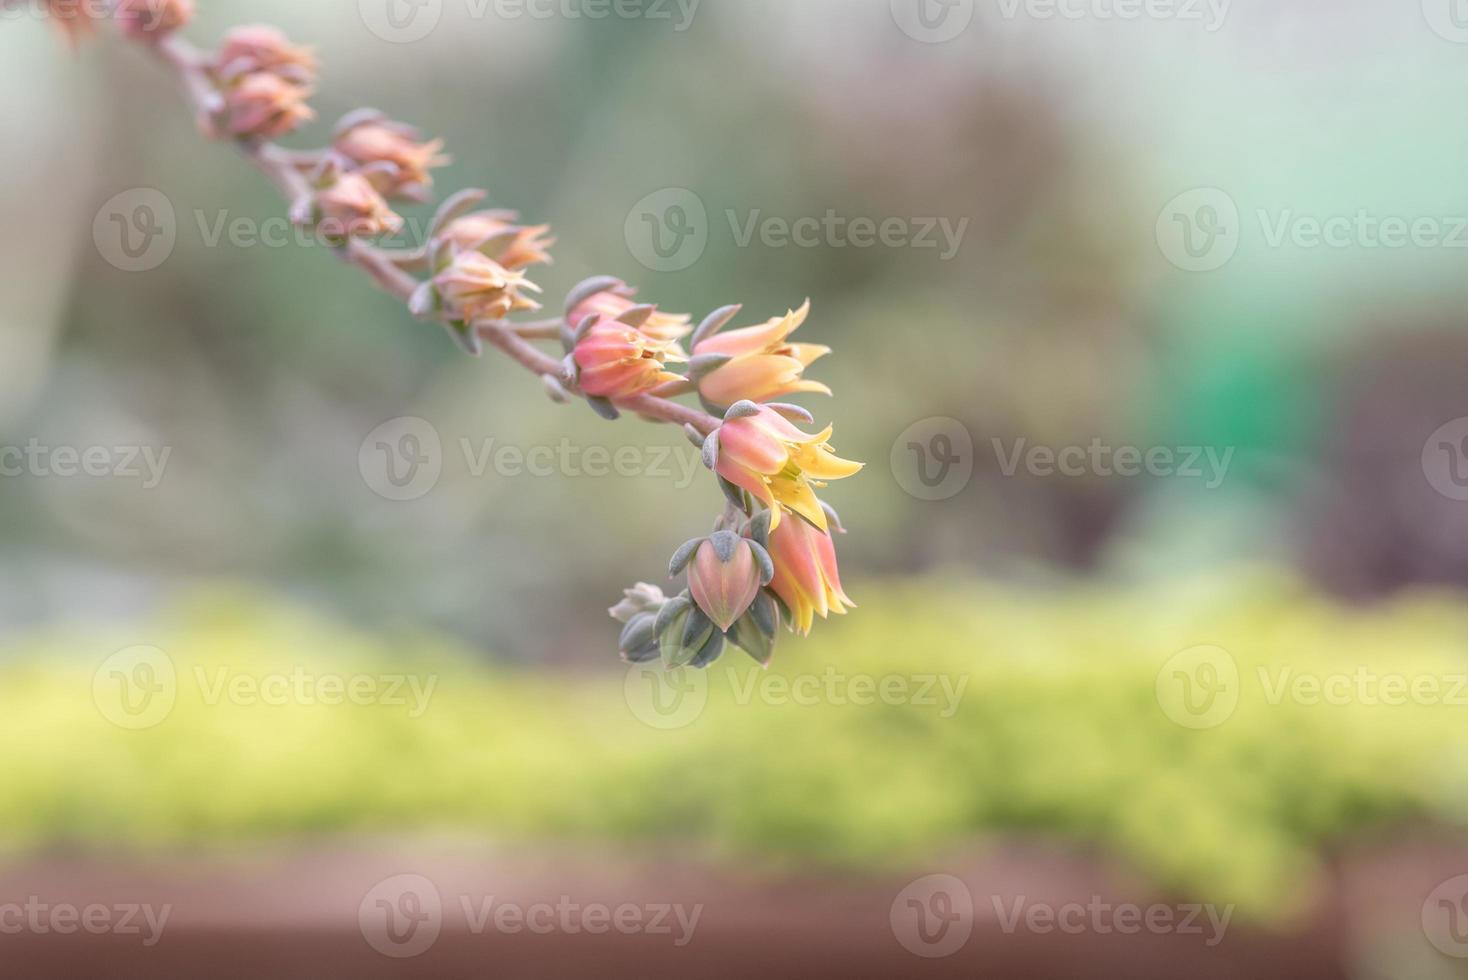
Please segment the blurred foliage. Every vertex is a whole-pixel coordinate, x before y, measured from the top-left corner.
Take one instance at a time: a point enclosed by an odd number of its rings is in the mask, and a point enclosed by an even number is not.
[[[639,721],[618,684],[486,668],[451,646],[422,636],[365,634],[247,594],[213,591],[149,625],[101,633],[42,633],[12,644],[0,673],[0,733],[14,748],[0,797],[0,831],[5,849],[199,847],[343,833],[466,832],[506,840],[634,844],[800,866],[908,867],[999,834],[1037,835],[1102,852],[1181,894],[1234,903],[1252,917],[1284,917],[1307,901],[1334,844],[1398,821],[1425,819],[1456,824],[1468,815],[1468,738],[1456,707],[1270,704],[1258,669],[1324,674],[1356,670],[1444,678],[1467,672],[1468,605],[1423,593],[1368,610],[1343,609],[1279,574],[1259,572],[1135,593],[1081,586],[1025,591],[957,582],[865,583],[860,618],[827,623],[807,644],[786,643],[769,673],[729,657],[708,672],[709,704],[686,728],[661,732]],[[208,703],[201,678],[295,673],[375,676],[406,673],[438,681],[421,717],[400,705]],[[90,693],[97,662],[139,639],[167,651],[178,669],[178,699],[170,715],[152,729],[125,731],[103,718]],[[1201,643],[1219,644],[1236,657],[1242,677],[1237,713],[1212,730],[1187,730],[1166,718],[1155,693],[1159,669],[1174,653]],[[949,712],[939,684],[924,698],[862,706],[838,696],[789,703],[744,692],[799,677],[905,678],[915,694],[930,675],[963,694]]]

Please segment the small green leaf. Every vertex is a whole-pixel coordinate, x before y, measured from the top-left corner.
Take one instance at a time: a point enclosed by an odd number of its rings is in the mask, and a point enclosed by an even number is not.
[[[723,307],[713,312],[701,323],[692,336],[690,343],[693,348],[715,335],[727,326],[729,322],[742,311],[742,305],[732,305]]]
[[[729,363],[734,359],[731,355],[723,354],[705,354],[694,356],[689,362],[689,377],[696,382],[701,381],[710,374]]]
[[[656,306],[644,304],[630,308],[618,317],[618,321],[634,328],[641,329],[656,311]]]
[[[719,477],[719,484],[729,502],[746,514],[750,511],[750,506],[747,496],[743,490],[723,477]]]
[[[587,397],[587,401],[591,408],[602,418],[608,421],[617,421],[621,416],[620,411],[614,406],[612,402],[604,398],[594,397]]]
[[[436,213],[429,227],[429,239],[437,238],[439,234],[449,223],[466,214],[488,197],[487,192],[481,189],[466,189],[448,198]]]
[[[762,591],[751,608],[748,618],[752,618],[759,630],[772,639],[776,636],[780,622],[780,610],[775,599],[768,593]]]
[[[753,614],[747,614],[736,623],[731,638],[735,645],[744,651],[762,666],[768,666],[773,657],[774,639],[772,634],[766,634],[755,620]]]
[[[752,401],[742,400],[730,407],[724,416],[724,421],[729,421],[756,416],[761,413],[761,406]]]
[[[714,624],[704,612],[695,605],[690,611],[686,621],[682,637],[683,646],[696,652],[707,640],[710,633],[714,631]]]
[[[768,586],[773,579],[775,572],[774,563],[767,549],[757,541],[750,541],[749,545],[760,568],[761,580],[761,586]]]
[[[726,638],[724,634],[715,630],[688,665],[696,669],[704,669],[713,664],[722,655],[726,642]]]
[[[709,539],[713,545],[716,554],[720,562],[726,564],[732,561],[742,540],[737,534],[728,530],[721,530],[714,533]]]
[[[447,328],[453,338],[466,353],[476,357],[482,355],[483,351],[482,340],[477,330],[473,326],[462,320],[456,320],[447,324]]]
[[[611,276],[600,276],[586,279],[571,289],[567,296],[565,312],[568,316],[576,309],[592,297],[603,292],[619,292],[625,290],[625,285],[622,280]]]
[[[701,537],[690,540],[679,547],[672,557],[669,568],[669,577],[674,577],[682,573],[692,559],[698,548],[707,539]]]

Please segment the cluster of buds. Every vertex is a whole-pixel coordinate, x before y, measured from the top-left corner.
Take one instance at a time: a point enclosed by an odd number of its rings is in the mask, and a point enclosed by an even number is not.
[[[332,148],[347,165],[361,170],[381,195],[420,203],[429,199],[433,183],[430,171],[452,161],[442,153],[444,145],[442,140],[421,141],[418,132],[411,126],[391,120],[377,110],[363,109],[349,114],[337,125]]]
[[[450,159],[442,154],[443,141],[420,142],[413,127],[392,121],[376,110],[364,109],[349,113],[338,125],[330,152],[323,153],[311,172],[311,181],[315,191],[309,215],[297,215],[313,225],[327,241],[342,242],[352,238],[373,238],[395,234],[403,228],[404,220],[391,209],[389,198],[418,202],[427,201],[432,184],[431,168],[447,165]]]
[[[454,196],[442,207],[430,227],[426,258],[431,278],[420,285],[410,301],[410,310],[421,318],[445,321],[453,334],[472,354],[481,352],[477,324],[486,321],[499,321],[516,312],[540,310],[541,304],[529,296],[542,290],[524,272],[532,266],[551,263],[549,227],[519,225],[516,212],[503,210],[473,210],[487,197],[483,191],[469,190]]]
[[[403,219],[393,211],[367,175],[360,171],[342,171],[333,160],[327,160],[317,170],[314,177],[315,193],[313,199],[315,212],[310,219],[325,240],[339,242],[352,238],[370,238],[396,234],[403,227]]]
[[[826,385],[803,377],[806,369],[831,351],[822,346],[793,343],[789,338],[809,318],[810,303],[761,325],[723,332],[741,311],[737,306],[721,308],[691,330],[689,317],[664,314],[652,306],[637,306],[630,290],[618,281],[590,280],[569,298],[565,341],[569,354],[564,378],[602,410],[644,392],[696,391],[705,408],[722,420],[710,434],[689,429],[728,501],[714,535],[687,543],[672,557],[670,575],[687,574],[687,589],[669,599],[641,584],[611,613],[626,624],[620,646],[624,660],[637,664],[660,658],[666,668],[709,666],[732,644],[767,666],[781,625],[808,635],[816,619],[843,614],[854,606],[841,584],[832,534],[844,532],[836,512],[817,495],[829,482],[855,475],[863,466],[835,455],[830,446],[831,426],[813,435],[799,426],[815,424],[808,410],[776,400],[800,393],[831,394]],[[691,332],[692,351],[686,378],[667,371],[664,364],[685,357],[679,342]]]
[[[210,63],[210,74],[222,97],[222,108],[213,124],[217,134],[243,139],[273,139],[290,133],[316,115],[306,102],[314,90],[317,66],[312,50],[294,44],[279,30],[264,24],[233,28],[226,36]]]
[[[646,663],[660,658],[667,668],[683,667],[704,668],[714,663],[731,643],[765,666],[771,661],[781,615],[775,599],[767,590],[776,576],[775,564],[763,540],[721,528],[710,536],[686,542],[671,559],[670,575],[686,574],[689,588],[669,599],[654,587],[642,584],[625,593],[626,599],[610,612],[626,624],[618,645],[628,663]]]
[[[577,394],[608,420],[624,410],[684,425],[725,500],[711,534],[688,541],[673,554],[668,573],[687,585],[671,597],[653,585],[639,584],[610,613],[624,624],[619,650],[629,663],[660,661],[667,668],[707,668],[732,646],[769,665],[781,626],[808,635],[816,619],[843,614],[854,606],[841,585],[833,536],[844,528],[819,491],[863,468],[831,450],[832,427],[814,433],[815,416],[783,398],[832,392],[805,372],[831,350],[791,340],[811,315],[810,302],[761,324],[728,330],[742,307],[723,306],[700,321],[638,301],[635,290],[614,277],[590,278],[570,291],[562,318],[540,323],[507,323],[513,314],[541,309],[528,269],[551,262],[549,227],[521,223],[515,212],[483,208],[484,191],[463,190],[440,207],[420,248],[371,247],[356,241],[396,234],[405,225],[390,201],[426,202],[433,192],[433,171],[450,163],[441,140],[424,140],[414,128],[367,108],[342,118],[327,149],[302,154],[283,150],[272,142],[315,116],[307,103],[318,73],[314,55],[269,26],[235,27],[212,56],[203,57],[170,35],[192,19],[195,0],[114,0],[113,12],[124,33],[147,44],[180,73],[213,135],[234,138],[291,199],[292,212],[422,318],[444,323],[467,350],[478,354],[484,336],[542,377],[552,397],[562,402]],[[558,340],[564,351],[560,361],[534,347],[532,342]],[[696,395],[704,412],[672,401]],[[68,34],[84,31],[89,23],[72,21]],[[44,0],[54,10],[75,0]]]

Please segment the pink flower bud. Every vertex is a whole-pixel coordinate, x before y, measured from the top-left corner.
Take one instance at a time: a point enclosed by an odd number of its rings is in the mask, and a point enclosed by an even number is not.
[[[539,309],[540,305],[524,296],[523,292],[540,290],[521,273],[509,270],[480,252],[459,252],[445,269],[435,276],[433,282],[451,318],[470,323],[480,320],[499,320],[513,312]]]
[[[114,16],[124,34],[134,39],[145,40],[159,39],[179,29],[191,21],[195,14],[194,0],[117,0],[114,10]]]
[[[634,299],[635,291],[624,285],[618,288],[594,294],[571,311],[568,317],[569,323],[576,324],[591,315],[599,315],[605,320],[616,320],[638,305]],[[640,328],[647,337],[657,341],[676,342],[692,332],[691,319],[688,315],[670,314],[656,311]]]
[[[721,531],[703,542],[696,551],[688,570],[688,585],[694,601],[722,632],[727,632],[751,608],[762,586],[762,575],[754,550],[756,544],[729,531]]]
[[[429,170],[449,164],[450,158],[441,153],[444,143],[440,140],[419,143],[416,130],[404,125],[384,120],[363,121],[338,133],[334,141],[335,150],[357,167],[370,168],[367,172],[375,187],[385,196],[396,196],[418,201],[427,201],[433,180]]]
[[[268,72],[301,86],[309,87],[315,83],[317,64],[314,54],[310,48],[293,45],[282,31],[268,25],[248,25],[231,29],[226,35],[214,60],[214,71],[221,80],[229,80],[260,72]]]
[[[395,233],[403,227],[403,219],[392,211],[385,200],[365,177],[356,173],[348,173],[338,177],[334,183],[318,192],[316,199],[320,214],[319,229],[330,238],[373,237]]]
[[[449,223],[439,234],[439,239],[448,242],[461,251],[483,251],[505,268],[513,270],[522,269],[535,264],[545,264],[552,261],[548,251],[555,243],[554,239],[548,238],[549,226],[523,226],[515,223],[516,213],[507,211],[483,211],[464,216]]]
[[[272,72],[246,74],[232,83],[225,92],[225,128],[230,135],[243,138],[274,138],[288,134],[304,122],[314,118],[314,113],[305,102],[311,91]]]
[[[716,472],[727,481],[745,490],[771,510],[772,530],[782,524],[781,513],[786,507],[823,531],[828,529],[828,518],[813,490],[828,481],[849,477],[860,471],[864,465],[836,457],[827,443],[833,431],[830,427],[815,436],[803,432],[772,408],[744,402],[737,404],[717,432]]]
[[[618,320],[599,319],[577,342],[574,349],[574,358],[580,370],[579,384],[583,392],[589,396],[614,400],[630,398],[651,390],[667,382],[681,380],[681,376],[665,370],[665,362],[676,358],[675,344],[648,336],[644,331]]]
[[[832,613],[842,615],[855,605],[845,593],[840,580],[833,540],[829,534],[813,527],[804,520],[792,519],[780,523],[769,535],[769,551],[774,563],[775,573],[770,587],[784,602],[793,617],[792,628],[809,635],[816,614],[825,619]]]

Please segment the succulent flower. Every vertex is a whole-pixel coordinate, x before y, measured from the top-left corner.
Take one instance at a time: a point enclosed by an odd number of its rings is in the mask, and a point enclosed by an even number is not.
[[[314,118],[314,113],[305,101],[311,93],[309,89],[269,70],[240,76],[227,85],[224,92],[224,127],[228,134],[241,138],[275,138],[292,132],[302,123]]]
[[[788,509],[824,531],[829,527],[827,515],[814,490],[827,482],[852,476],[863,468],[863,464],[838,458],[827,444],[833,430],[829,427],[815,436],[803,432],[774,408],[743,400],[729,410],[722,425],[705,443],[705,459],[722,479],[747,492],[770,509],[772,530],[780,525],[782,509]]]
[[[762,544],[727,530],[721,530],[706,538],[695,539],[682,546],[672,559],[669,571],[675,576],[686,568],[690,593],[695,603],[721,631],[728,632],[752,607],[762,588],[770,583],[775,571],[770,556]]]
[[[429,170],[449,164],[450,158],[441,153],[444,145],[440,139],[421,143],[414,128],[388,119],[374,110],[364,110],[348,115],[337,128],[333,144],[335,151],[365,173],[379,192],[388,197],[398,197],[421,202],[427,200],[433,183]]]
[[[319,229],[328,238],[377,237],[398,232],[403,227],[403,219],[391,210],[386,201],[367,178],[358,172],[337,175],[329,185],[317,192],[316,200],[320,215]]]
[[[593,398],[612,401],[634,397],[669,382],[681,380],[681,376],[666,370],[666,362],[678,359],[675,342],[654,339],[627,318],[636,316],[630,313],[622,319],[606,319],[597,314],[586,317],[573,337],[572,356],[576,369],[576,383],[585,394]]]
[[[486,210],[469,214],[450,221],[438,234],[439,241],[449,243],[461,251],[482,251],[506,269],[519,270],[537,264],[545,264],[552,261],[548,251],[555,241],[546,237],[550,226],[523,226],[515,223],[518,216],[514,211]]]
[[[284,33],[269,25],[247,25],[234,28],[227,32],[214,60],[214,71],[217,78],[226,81],[261,72],[267,72],[280,76],[283,80],[308,88],[315,83],[317,63],[312,49],[292,44]]]
[[[792,617],[791,628],[808,635],[816,615],[826,619],[830,613],[842,615],[855,605],[845,593],[840,580],[834,544],[831,535],[802,520],[782,521],[770,531],[769,551],[774,563],[774,574],[770,587],[781,598]]]
[[[433,285],[447,312],[453,319],[469,323],[480,320],[499,320],[513,312],[539,309],[541,305],[525,296],[524,292],[538,292],[539,288],[520,272],[509,270],[477,250],[456,253],[433,279]]]
[[[590,293],[583,289],[572,293],[572,302],[568,304],[567,321],[577,325],[591,315],[599,315],[605,320],[617,320],[636,309],[643,308],[635,300],[635,291],[618,279],[591,280],[592,287],[600,284],[602,288],[592,288]],[[640,327],[647,337],[660,342],[678,342],[692,331],[691,319],[688,315],[664,313],[653,307]]]
[[[196,13],[194,0],[115,0],[114,16],[124,34],[136,40],[152,40],[161,38],[188,24]]]
[[[710,405],[726,407],[742,400],[768,402],[793,394],[811,392],[831,395],[827,385],[803,378],[804,369],[830,352],[830,348],[816,345],[790,343],[787,338],[806,321],[811,306],[808,300],[800,309],[762,325],[702,337],[695,342],[693,349],[695,367],[706,366],[698,375],[699,392]]]

